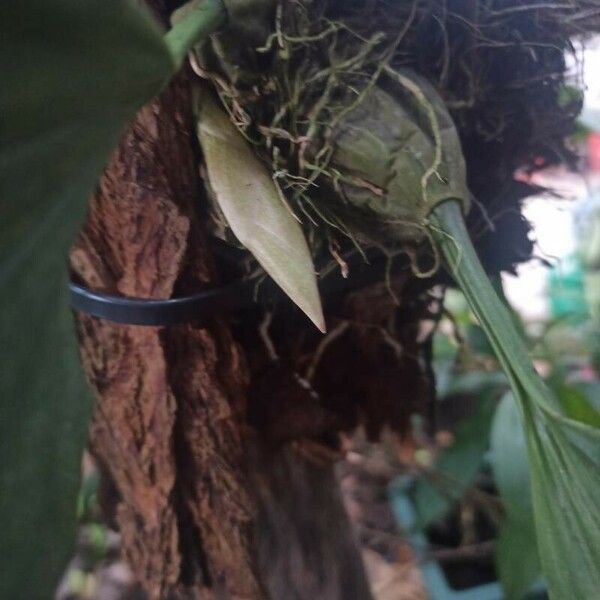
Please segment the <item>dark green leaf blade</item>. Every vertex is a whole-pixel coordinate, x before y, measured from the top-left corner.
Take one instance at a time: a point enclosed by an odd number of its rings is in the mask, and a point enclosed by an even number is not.
[[[527,427],[527,438],[529,450],[534,510],[539,551],[552,598],[593,598],[598,592],[598,582],[600,578],[600,513],[597,509],[597,499],[600,492],[600,462],[593,460],[574,440],[565,426],[549,420],[544,423],[541,418],[536,429]],[[600,435],[595,432],[589,431],[576,434],[589,437],[588,441],[600,450]]]
[[[507,393],[499,403],[493,420],[490,441],[490,453],[495,482],[504,505],[505,515],[500,529],[496,552],[496,562],[500,578],[507,600],[521,600],[541,573],[537,549],[530,481],[527,459],[527,447],[519,411],[511,393]]]
[[[494,373],[490,378],[483,377],[474,382],[472,377],[459,378],[450,390],[457,393],[477,394],[479,398],[472,413],[459,424],[455,431],[453,444],[442,452],[433,469],[428,469],[424,478],[418,479],[414,492],[414,499],[417,516],[417,527],[424,528],[443,515],[460,499],[476,477],[488,446],[491,421],[494,413],[498,381]],[[500,382],[506,381],[501,377]],[[453,401],[449,397],[448,402]]]
[[[562,383],[558,383],[554,388],[559,400],[562,409],[565,415],[572,419],[600,429],[600,413],[590,401],[583,391],[572,385]]]
[[[5,46],[11,52],[4,52],[1,69],[4,84],[1,102],[3,120],[1,161],[3,182],[2,230],[3,238],[7,231],[6,210],[9,216],[22,215],[24,207],[32,208],[46,202],[51,203],[79,185],[85,199],[126,123],[140,106],[157,93],[173,71],[173,62],[160,33],[146,16],[133,8],[132,3],[122,0],[92,0],[84,5],[74,0],[41,2],[27,1],[2,4],[2,22]],[[20,232],[12,234],[14,238],[20,237]],[[28,218],[21,216],[21,224]]]
[[[586,423],[563,414],[559,401],[535,372],[525,345],[514,325],[507,309],[497,297],[476,255],[466,229],[459,204],[453,201],[437,206],[431,216],[437,240],[451,269],[486,333],[509,379],[522,416],[528,451],[535,521],[539,555],[552,598],[588,598],[596,596],[600,577],[600,512],[596,510],[594,498],[600,496],[600,429],[589,424],[590,417],[586,414]]]
[[[2,343],[0,383],[1,410],[0,427],[0,513],[2,537],[0,563],[0,596],[18,600],[49,599],[72,548],[81,451],[85,438],[90,405],[77,358],[72,320],[67,308],[66,277],[66,253],[95,182],[125,125],[139,107],[157,93],[173,69],[173,61],[155,25],[131,3],[123,0],[44,0],[27,0],[1,3],[0,16],[4,48],[0,65],[3,83],[0,101],[2,119],[0,157],[2,200],[0,204],[0,324]]]

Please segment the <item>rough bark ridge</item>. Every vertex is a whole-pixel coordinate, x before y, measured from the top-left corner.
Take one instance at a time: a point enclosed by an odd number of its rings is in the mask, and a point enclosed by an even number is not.
[[[331,465],[315,466],[291,449],[296,443],[337,448],[338,431],[353,428],[363,416],[375,435],[383,423],[390,420],[401,430],[411,403],[394,411],[407,371],[418,377],[418,364],[412,356],[415,318],[399,338],[405,346],[404,354],[388,338],[397,308],[381,285],[351,295],[332,313],[332,325],[348,324],[343,336],[325,341],[305,320],[289,319],[291,306],[284,302],[272,331],[283,360],[265,357],[254,308],[242,319],[237,334],[251,361],[251,370],[224,321],[216,319],[203,329],[192,324],[166,328],[125,326],[79,314],[77,318],[83,364],[97,398],[90,436],[90,447],[117,491],[114,519],[122,534],[124,555],[150,599],[232,599],[365,600],[371,596],[352,529],[344,511]],[[90,202],[88,218],[70,255],[73,275],[91,289],[129,296],[159,298],[196,292],[217,282],[203,230],[194,212],[200,195],[187,81],[183,78],[142,111],[113,156]],[[244,398],[251,374],[249,416]],[[313,381],[317,394],[306,387],[304,375]],[[402,395],[414,402],[412,384]],[[376,394],[367,393],[382,378]]]
[[[255,447],[252,457],[254,464],[261,466],[252,472],[253,488],[258,496],[260,534],[258,544],[260,566],[272,598],[279,600],[373,600],[353,528],[343,508],[342,497],[331,465],[318,465],[299,456],[289,445],[276,452]]]
[[[172,593],[189,598],[223,597],[244,599],[265,598],[256,573],[252,541],[252,522],[255,511],[244,480],[242,464],[241,422],[245,409],[243,390],[247,374],[240,352],[223,321],[215,320],[203,329],[189,325],[167,328],[125,326],[79,314],[77,320],[84,368],[97,397],[91,432],[91,448],[112,478],[120,495],[115,516],[123,536],[124,554],[151,599],[158,600]],[[200,290],[216,278],[206,250],[206,241],[194,215],[193,204],[199,197],[187,84],[179,80],[140,113],[113,156],[91,200],[87,220],[69,257],[74,276],[91,289],[144,298],[168,298],[175,292]]]

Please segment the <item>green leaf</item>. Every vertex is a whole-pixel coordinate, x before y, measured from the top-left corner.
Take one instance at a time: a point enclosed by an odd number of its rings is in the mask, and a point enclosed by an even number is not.
[[[536,429],[527,427],[535,520],[539,550],[545,576],[548,580],[552,598],[593,598],[597,594],[600,577],[600,515],[597,509],[597,500],[600,493],[600,462],[590,457],[573,438],[565,426],[552,419],[543,424],[539,423]],[[576,435],[589,437],[587,442],[598,450],[600,446],[600,438],[595,431],[579,431]]]
[[[507,392],[498,404],[493,420],[490,439],[490,451],[495,483],[504,503],[506,512],[515,519],[520,520],[529,519],[532,514],[532,506],[526,442],[523,432],[522,422],[518,407],[511,392]]]
[[[0,330],[2,334],[0,377],[0,490],[0,597],[27,600],[53,597],[53,590],[72,549],[81,452],[85,440],[90,402],[79,364],[71,316],[68,310],[66,254],[95,182],[124,127],[143,103],[157,93],[175,67],[158,29],[132,3],[119,0],[24,0],[0,3],[0,19],[4,49],[0,66],[2,75],[0,169],[2,174],[0,212]]]
[[[584,392],[574,386],[560,382],[553,386],[553,388],[557,395],[562,409],[566,416],[576,421],[582,422],[597,428],[600,428],[600,413],[592,404]]]
[[[436,207],[431,216],[433,231],[448,263],[486,333],[509,379],[522,416],[530,467],[532,494],[539,555],[552,599],[596,597],[600,578],[600,512],[595,508],[600,492],[600,430],[587,422],[571,418],[563,412],[560,402],[534,371],[526,346],[516,329],[507,308],[499,300],[479,262],[465,227],[460,205],[456,202],[447,202]]]
[[[198,123],[197,130],[207,167],[209,181],[219,206],[233,232],[241,243],[250,251],[265,270],[284,291],[305,313],[322,332],[326,329],[311,256],[300,225],[291,212],[271,176],[225,113],[206,91],[198,91]]]
[[[433,355],[432,366],[434,373],[436,390],[438,397],[443,397],[447,395],[447,391],[452,382],[453,372],[455,366],[458,353],[458,348],[457,344],[451,342],[449,336],[442,334],[438,329],[433,338]]]
[[[493,420],[490,441],[490,453],[495,482],[504,506],[505,514],[500,530],[496,550],[496,562],[499,575],[507,600],[518,600],[524,596],[541,573],[536,543],[536,539],[527,455],[527,445],[518,408],[510,391],[503,397],[498,406]]]
[[[542,574],[537,549],[533,513],[530,513],[530,521],[520,521],[508,520],[503,523],[498,534],[495,550],[496,567],[504,595],[505,600],[523,600]]]
[[[225,6],[221,0],[193,0],[176,11],[172,16],[173,28],[165,35],[165,41],[170,50],[176,64],[181,64],[190,49],[197,44],[201,42],[212,32],[221,26],[225,21],[227,16]]]
[[[486,335],[480,326],[470,323],[465,329],[464,334],[469,351],[476,355],[483,356],[493,356],[493,351]]]
[[[116,144],[125,124],[142,104],[158,92],[175,67],[158,30],[145,15],[134,9],[131,3],[120,0],[91,0],[85,4],[72,0],[38,2],[34,0],[2,4],[2,22],[5,33],[4,43],[11,51],[3,53],[2,71],[4,82],[1,102],[3,119],[1,165],[6,181],[3,188],[3,234],[19,240],[28,230],[30,216],[25,210],[35,210],[41,217],[59,198],[77,188],[82,205],[110,151]],[[12,219],[20,226],[16,231]]]
[[[489,380],[485,378],[478,379],[474,387],[472,377],[466,377],[464,391],[470,394],[477,394],[480,398],[472,414],[461,422],[454,433],[454,443],[440,454],[433,468],[425,472],[425,477],[418,480],[414,490],[414,501],[417,514],[417,527],[423,528],[444,515],[463,495],[475,478],[479,470],[489,442],[490,425],[494,411],[498,388],[496,377]],[[450,390],[455,393],[463,391],[460,377]],[[506,381],[502,377],[501,382]]]

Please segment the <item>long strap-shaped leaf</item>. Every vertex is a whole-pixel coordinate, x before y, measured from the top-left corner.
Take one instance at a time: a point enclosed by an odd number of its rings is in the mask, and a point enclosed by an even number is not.
[[[582,600],[598,597],[600,586],[600,511],[597,506],[600,493],[600,430],[591,423],[576,420],[563,413],[557,399],[534,371],[527,349],[506,308],[498,298],[477,257],[466,229],[460,206],[457,202],[450,201],[439,205],[430,216],[432,230],[455,277],[485,331],[510,381],[522,413],[528,448],[537,539],[543,569],[552,598]]]
[[[66,292],[66,253],[85,208],[87,198],[126,125],[140,107],[157,93],[182,63],[186,51],[226,18],[222,0],[207,0],[165,39],[161,31],[132,0],[24,0],[0,2],[0,26],[4,46],[0,58],[2,89],[0,93],[0,341],[0,597],[15,599],[49,598],[72,550],[75,526],[75,498],[78,490],[81,453],[86,435],[90,404],[75,350],[75,340]]]

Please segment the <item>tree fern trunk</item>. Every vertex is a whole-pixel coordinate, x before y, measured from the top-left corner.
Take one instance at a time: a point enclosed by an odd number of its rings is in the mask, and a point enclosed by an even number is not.
[[[236,599],[289,598],[285,590],[294,588],[294,598],[366,599],[370,596],[332,471],[303,466],[291,451],[261,455],[260,436],[246,436],[246,392],[249,378],[243,353],[224,319],[214,319],[205,327],[188,324],[165,328],[120,325],[78,313],[77,322],[83,364],[96,398],[89,445],[118,492],[113,517],[122,534],[124,556],[150,599],[177,598],[227,598]],[[181,77],[152,103],[143,109],[113,156],[90,202],[88,217],[69,256],[73,277],[94,290],[135,297],[162,298],[199,291],[218,282],[196,207],[201,197],[187,81]],[[315,557],[326,557],[317,576],[312,570]],[[347,531],[342,536],[329,530],[332,521]],[[315,517],[310,533],[302,529],[311,514]],[[253,461],[249,477],[246,456],[261,457]],[[353,595],[348,595],[348,582],[352,582]],[[269,470],[277,463],[277,477]],[[330,520],[317,518],[325,511]]]

